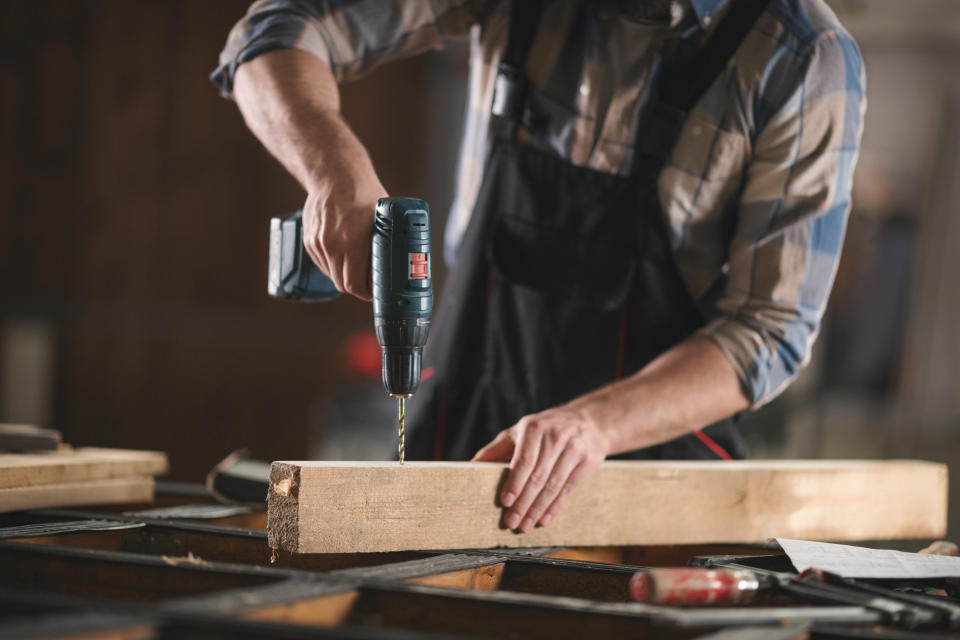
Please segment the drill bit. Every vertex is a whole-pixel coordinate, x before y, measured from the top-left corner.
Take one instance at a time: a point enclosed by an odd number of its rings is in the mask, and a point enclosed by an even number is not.
[[[404,465],[405,449],[405,399],[402,395],[398,397],[398,418],[399,428],[398,432],[399,440],[398,448],[399,456],[399,464]]]

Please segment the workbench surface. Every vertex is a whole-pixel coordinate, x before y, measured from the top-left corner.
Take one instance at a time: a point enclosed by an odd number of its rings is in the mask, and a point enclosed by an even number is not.
[[[251,508],[217,505],[199,488],[179,486],[172,493],[160,484],[157,504],[0,514],[0,636],[72,638],[109,636],[113,638],[244,638],[329,637],[394,638],[425,637],[621,638],[626,637],[693,638],[753,628],[791,638],[812,637],[811,629],[842,628],[871,637],[873,627],[890,622],[875,608],[836,601],[805,599],[786,591],[759,596],[750,607],[684,608],[629,602],[628,580],[641,567],[686,565],[694,556],[701,562],[756,562],[758,567],[783,565],[786,556],[770,545],[654,545],[629,547],[493,549],[342,554],[292,554],[271,551],[267,544],[265,513]]]

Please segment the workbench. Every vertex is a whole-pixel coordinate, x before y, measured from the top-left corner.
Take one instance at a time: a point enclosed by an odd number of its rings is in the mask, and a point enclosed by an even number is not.
[[[776,567],[786,557],[769,545],[665,545],[634,547],[490,549],[370,553],[290,554],[268,549],[265,514],[249,507],[217,505],[200,486],[159,483],[156,503],[0,514],[0,636],[60,638],[291,638],[310,637],[399,638],[422,637],[600,638],[643,637],[672,638],[770,637],[789,638],[821,637],[823,632],[849,637],[873,637],[871,629],[894,621],[893,614],[874,604],[877,595],[831,597],[828,592],[801,588],[758,597],[750,606],[702,608],[655,606],[628,601],[628,580],[639,566],[684,566],[693,558],[702,565],[721,566],[727,562]],[[902,612],[918,616],[912,626],[945,626],[949,617],[904,606]],[[911,632],[917,638],[936,636]]]

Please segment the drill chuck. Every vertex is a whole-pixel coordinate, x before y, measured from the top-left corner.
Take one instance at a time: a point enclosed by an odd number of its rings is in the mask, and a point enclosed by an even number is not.
[[[429,319],[406,319],[392,322],[378,317],[375,321],[378,340],[382,348],[382,374],[384,387],[390,395],[409,397],[415,393],[421,380],[421,368],[422,352],[429,330]]]

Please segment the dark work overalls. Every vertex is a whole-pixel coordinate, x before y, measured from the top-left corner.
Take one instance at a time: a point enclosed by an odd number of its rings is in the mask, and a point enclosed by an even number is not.
[[[535,126],[526,95],[529,86],[522,71],[539,16],[536,3],[524,0],[512,7],[509,43],[499,70],[493,108],[495,137],[476,204],[444,292],[435,328],[426,347],[425,366],[434,368],[409,406],[407,456],[411,459],[466,459],[525,415],[547,409],[634,372],[702,326],[715,294],[723,289],[719,280],[698,306],[682,280],[669,243],[657,189],[660,170],[673,147],[685,116],[726,64],[765,4],[759,0],[736,0],[706,46],[672,62],[663,53],[649,99],[640,116],[631,175],[620,176],[574,166],[553,154],[515,143],[517,124]],[[730,419],[660,445],[621,456],[643,459],[696,459],[743,458],[747,451]]]

